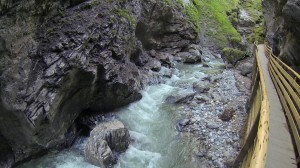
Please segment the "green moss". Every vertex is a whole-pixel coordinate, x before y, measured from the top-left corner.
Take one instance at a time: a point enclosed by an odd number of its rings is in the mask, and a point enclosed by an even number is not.
[[[255,27],[254,33],[252,33],[248,40],[249,41],[252,43],[256,42],[260,43],[258,44],[264,43],[264,37],[265,39],[264,32],[264,27],[262,26],[258,26],[260,27]]]
[[[177,0],[177,3],[182,6],[184,6],[184,4],[183,0]]]
[[[173,3],[172,0],[166,0],[166,3],[170,5],[174,4]]]
[[[259,18],[261,15],[261,11],[263,10],[262,7],[262,0],[245,0],[243,6],[250,14],[252,18],[253,17],[255,20],[259,19]]]
[[[230,63],[234,65],[238,62],[236,61],[239,61],[245,58],[246,56],[246,52],[244,52],[240,50],[232,48],[229,48],[227,47],[222,50],[222,55],[224,56],[228,63]]]
[[[186,12],[189,17],[190,21],[194,24],[198,32],[200,32],[200,25],[207,25],[204,27],[211,28],[215,29],[209,29],[205,30],[204,34],[214,40],[218,47],[225,47],[230,43],[229,38],[231,37],[240,38],[240,34],[236,30],[232,24],[230,19],[225,12],[235,9],[238,5],[239,0],[192,0],[189,5],[184,5],[183,0],[177,0],[177,3],[183,5]]]
[[[134,24],[135,26],[136,22],[136,21],[134,17],[130,14],[128,10],[124,9],[116,9],[116,14],[117,12],[118,16],[126,18],[130,23],[130,24]]]
[[[201,15],[199,11],[195,5],[191,4],[187,6],[186,5],[185,10],[186,13],[189,17],[189,21],[193,24],[195,29],[198,33],[199,35],[200,31],[200,27]],[[183,4],[183,0],[181,3]]]
[[[264,24],[263,26],[264,20],[262,16],[262,0],[246,0],[243,5],[244,8],[248,11],[250,15],[256,23],[256,24],[260,26],[256,26],[253,33],[248,37],[248,41],[251,43],[255,42],[256,41],[259,43],[263,43],[264,41]]]

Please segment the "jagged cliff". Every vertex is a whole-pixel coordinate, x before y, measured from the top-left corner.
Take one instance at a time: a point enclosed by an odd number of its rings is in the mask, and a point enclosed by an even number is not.
[[[21,0],[11,1],[1,1],[0,32],[0,74],[1,78],[0,103],[0,137],[1,144],[10,144],[4,145],[0,163],[2,168],[23,160],[37,153],[50,148],[61,148],[69,145],[76,135],[76,127],[73,122],[83,111],[107,111],[127,104],[142,97],[139,92],[148,79],[147,74],[152,73],[150,65],[156,59],[150,51],[152,49],[162,53],[168,52],[171,48],[181,50],[197,40],[197,33],[185,17],[180,6],[175,6],[159,0],[123,0],[119,1],[103,0],[92,0],[88,1],[78,0],[61,1],[57,0],[48,1],[32,0],[26,1]]]
[[[279,56],[285,62],[299,71],[300,67],[300,55],[299,57],[300,49],[300,0],[281,0],[277,1],[273,0],[263,0],[263,6],[267,29],[266,30],[266,36],[267,42],[271,45],[275,52],[275,54]]]

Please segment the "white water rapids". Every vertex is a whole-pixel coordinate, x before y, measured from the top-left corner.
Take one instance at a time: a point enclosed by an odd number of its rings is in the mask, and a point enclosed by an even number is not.
[[[142,91],[143,98],[140,101],[133,103],[126,107],[116,112],[118,117],[130,131],[130,135],[134,141],[130,144],[129,148],[125,153],[121,154],[117,164],[113,167],[118,168],[197,168],[202,166],[197,159],[194,159],[192,150],[193,150],[194,145],[188,136],[185,136],[176,130],[176,121],[181,118],[180,113],[181,105],[176,105],[168,104],[164,102],[167,97],[171,95],[176,95],[177,92],[181,90],[183,85],[188,89],[192,89],[192,83],[196,81],[200,81],[203,77],[207,76],[206,73],[214,73],[220,71],[223,65],[218,62],[215,64],[211,64],[212,68],[202,67],[202,65],[182,65],[178,66],[179,71],[170,79],[164,84],[149,86]],[[84,155],[83,150],[85,142],[77,142],[72,148],[59,152],[48,154],[39,159],[33,160],[18,167],[20,168],[96,168],[84,160]]]

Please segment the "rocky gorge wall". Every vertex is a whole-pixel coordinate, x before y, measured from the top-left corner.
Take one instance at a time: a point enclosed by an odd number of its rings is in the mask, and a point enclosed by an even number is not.
[[[47,1],[33,0],[25,1],[21,0],[11,1],[4,1],[0,2],[0,83],[1,87],[0,94],[0,143],[9,145],[0,146],[2,152],[0,163],[1,167],[9,167],[15,162],[19,162],[42,151],[52,148],[60,148],[69,146],[76,136],[77,130],[74,120],[84,111],[105,111],[120,107],[141,98],[140,91],[149,80],[148,74],[153,74],[153,62],[164,59],[161,63],[170,66],[167,61],[170,55],[167,51],[180,51],[197,40],[198,35],[186,18],[180,7],[174,6],[170,7],[168,3],[158,0],[123,0],[119,1],[103,0],[99,1],[95,0],[88,1],[78,0],[61,1],[57,0]],[[152,49],[155,49],[158,54],[154,55]],[[155,57],[160,54],[160,58]]]
[[[300,67],[300,55],[299,57],[300,49],[300,0],[277,0],[279,1],[271,0],[264,0],[263,3],[264,12],[267,29],[266,30],[266,37],[267,41],[271,46],[274,50],[275,54],[279,56],[282,60],[286,62],[286,63],[299,71]]]

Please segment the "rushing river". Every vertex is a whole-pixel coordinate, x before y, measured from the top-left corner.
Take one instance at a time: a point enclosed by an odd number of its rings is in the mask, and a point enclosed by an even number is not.
[[[180,111],[182,107],[179,105],[174,105],[165,103],[165,99],[170,95],[174,95],[184,88],[188,91],[192,89],[192,83],[198,81],[209,73],[218,73],[223,68],[223,64],[217,62],[211,64],[212,68],[206,68],[201,65],[178,65],[178,72],[164,84],[149,86],[142,91],[143,98],[139,101],[132,104],[116,112],[117,116],[126,126],[130,131],[130,135],[134,140],[130,145],[128,150],[120,156],[115,168],[195,168],[201,167],[201,163],[193,157],[193,149],[195,145],[191,138],[177,131],[175,126],[177,121],[182,117]],[[18,167],[20,168],[92,168],[96,167],[84,161],[83,150],[86,140],[81,138],[81,141],[77,141],[75,145],[71,148],[58,153],[51,153],[39,159],[33,160]]]

